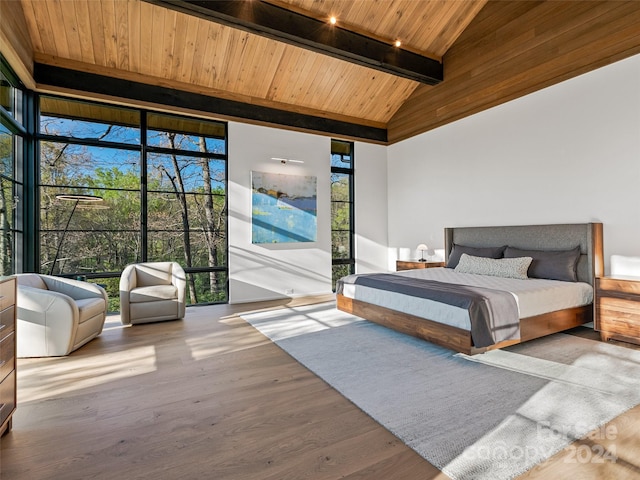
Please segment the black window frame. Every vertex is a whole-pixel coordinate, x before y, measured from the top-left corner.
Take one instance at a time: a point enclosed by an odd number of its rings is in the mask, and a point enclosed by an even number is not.
[[[224,295],[224,300],[196,303],[199,305],[227,303],[229,299],[229,252],[228,229],[228,211],[226,207],[228,199],[228,123],[220,120],[204,119],[166,111],[160,112],[144,109],[110,104],[89,99],[79,99],[51,94],[36,95],[34,114],[36,129],[34,136],[36,147],[43,141],[124,150],[138,153],[140,157],[139,163],[140,181],[140,257],[135,260],[139,262],[148,262],[148,248],[149,236],[147,218],[148,204],[147,173],[147,156],[154,154],[170,154],[178,152],[178,156],[203,157],[224,161],[224,206],[223,214],[226,215],[224,235],[225,244],[224,265],[212,267],[206,266],[184,267],[186,274],[220,273],[224,278],[224,288],[220,290]],[[138,112],[140,120],[140,140],[137,144],[55,135],[40,133],[40,97],[47,97],[69,101],[77,101],[85,103],[119,108]],[[224,142],[224,154],[216,153],[177,150],[147,145],[148,128],[147,117],[154,114],[160,114],[183,120],[219,123],[224,130],[224,137],[215,137]],[[34,183],[37,188],[35,213],[36,221],[35,233],[33,241],[35,250],[39,251],[40,238],[39,211],[40,186],[45,186],[40,183],[40,155],[38,150],[34,160],[36,171]],[[121,276],[121,271],[102,272],[65,272],[58,276],[67,277],[81,277],[94,280],[114,278]],[[35,261],[31,271],[40,271],[40,262]],[[182,259],[175,259],[182,264]]]
[[[331,174],[340,174],[347,175],[349,180],[349,229],[347,230],[349,239],[349,257],[345,258],[337,258],[333,256],[333,236],[335,232],[345,232],[345,230],[337,230],[333,228],[333,222],[331,231],[332,243],[332,288],[335,292],[335,284],[337,279],[333,271],[335,266],[349,266],[348,272],[351,274],[355,273],[356,262],[355,239],[355,151],[354,142],[350,141],[331,139]],[[349,158],[348,162],[351,167],[333,166],[333,157],[336,155],[340,156],[342,160]],[[336,203],[332,198],[331,203]],[[348,152],[344,154],[344,149]],[[335,147],[341,146],[340,149]]]
[[[29,189],[25,188],[27,161],[31,149],[33,145],[31,125],[33,116],[30,108],[32,96],[14,72],[4,57],[0,54],[0,70],[9,87],[21,93],[18,98],[12,96],[13,104],[10,112],[0,105],[0,122],[12,137],[11,144],[12,171],[10,177],[2,176],[11,183],[12,207],[14,211],[12,217],[13,221],[10,226],[11,236],[11,251],[10,269],[2,274],[11,274],[23,271],[25,262],[25,252],[29,252],[29,246],[23,243],[29,235],[25,235],[25,219],[29,217],[28,212],[29,203],[25,196]]]

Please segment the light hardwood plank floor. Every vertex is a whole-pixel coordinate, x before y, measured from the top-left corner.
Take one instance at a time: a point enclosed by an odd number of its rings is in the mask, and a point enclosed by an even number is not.
[[[310,299],[188,308],[185,320],[122,328],[118,316],[111,316],[101,336],[65,358],[25,359],[18,360],[18,405],[11,432],[0,440],[0,477],[4,480],[71,479],[258,479],[263,480],[339,479],[445,480],[449,479],[403,443],[236,315],[250,311],[327,300],[330,296]],[[604,440],[607,448],[615,447],[619,459],[614,463],[572,462],[570,448],[521,477],[527,480],[552,478],[611,479],[640,478],[639,457],[640,406],[613,420],[617,433],[615,440]],[[575,444],[593,446],[593,440]]]

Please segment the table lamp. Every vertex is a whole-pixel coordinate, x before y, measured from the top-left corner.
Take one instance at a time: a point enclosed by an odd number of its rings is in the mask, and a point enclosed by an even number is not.
[[[419,244],[417,248],[417,250],[420,250],[421,252],[421,258],[418,260],[421,262],[426,262],[426,260],[424,257],[424,252],[428,250],[428,246],[425,244]]]

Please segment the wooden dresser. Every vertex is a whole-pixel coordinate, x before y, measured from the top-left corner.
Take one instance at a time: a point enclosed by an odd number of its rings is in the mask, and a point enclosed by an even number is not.
[[[15,277],[0,277],[0,437],[12,428],[12,416],[16,407],[16,327],[16,281]]]
[[[603,341],[611,339],[640,344],[640,278],[634,277],[602,277],[596,279],[595,299],[596,303],[595,328],[600,334]]]
[[[417,261],[419,260],[396,260],[396,271],[415,269],[433,268],[437,267],[441,267],[445,266],[445,262]]]

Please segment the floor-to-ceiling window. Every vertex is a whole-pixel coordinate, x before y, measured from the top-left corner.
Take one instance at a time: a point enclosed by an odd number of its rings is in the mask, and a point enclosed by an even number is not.
[[[146,150],[147,194],[147,259],[154,261],[177,260],[186,268],[190,303],[226,301],[227,269],[226,184],[227,172],[226,149],[226,123],[210,122],[152,113],[147,116]]]
[[[109,307],[117,311],[119,274],[126,265],[134,262],[175,260],[184,267],[188,278],[188,303],[226,302],[227,295],[226,170],[226,124],[222,123],[49,96],[41,96],[38,140],[40,153],[39,176],[39,270],[44,273],[81,277],[105,285],[114,304]]]
[[[24,140],[26,136],[23,89],[18,79],[14,76],[6,63],[0,59],[0,276],[15,273],[18,259],[16,253],[16,247],[22,235],[21,216],[18,210],[18,196],[22,187],[20,169],[24,153]]]
[[[338,279],[355,271],[354,232],[354,146],[352,142],[331,140],[331,207],[332,241],[332,272],[333,288]]]

